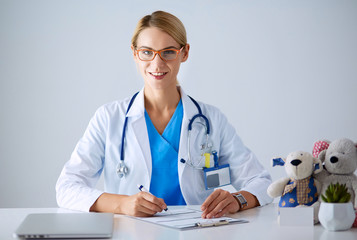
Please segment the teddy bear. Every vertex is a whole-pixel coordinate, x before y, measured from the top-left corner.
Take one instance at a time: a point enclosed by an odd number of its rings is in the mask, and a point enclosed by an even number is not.
[[[354,173],[357,168],[357,145],[351,140],[346,138],[342,138],[332,142],[325,140],[318,141],[314,143],[313,152],[313,156],[319,158],[323,164],[323,171],[316,173],[314,177],[318,179],[322,184],[322,193],[325,192],[329,184],[334,183],[346,184],[348,190],[351,195],[351,200],[355,208],[357,208],[357,177]]]
[[[318,223],[318,212],[320,203],[318,201],[321,188],[321,183],[313,177],[313,173],[317,174],[318,172],[322,171],[322,164],[320,159],[313,157],[312,154],[302,151],[296,151],[288,154],[287,159],[279,158],[273,158],[273,167],[277,165],[284,166],[287,176],[286,178],[282,178],[270,184],[267,190],[268,195],[273,198],[280,197],[279,207],[293,207],[312,206],[314,209],[314,222]]]

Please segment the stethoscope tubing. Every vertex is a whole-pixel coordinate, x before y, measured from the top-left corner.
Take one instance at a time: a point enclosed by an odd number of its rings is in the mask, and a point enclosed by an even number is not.
[[[135,99],[139,92],[138,92],[134,94],[130,101],[127,109],[124,123],[122,132],[121,147],[120,160],[124,162],[124,144],[126,131],[127,121],[128,119],[127,114],[129,111]]]
[[[202,169],[204,168],[193,165],[190,154],[190,134],[192,129],[192,125],[197,118],[201,118],[204,119],[205,123],[206,137],[206,144],[208,147],[208,140],[210,132],[210,125],[208,119],[205,115],[202,114],[202,111],[199,105],[193,98],[189,96],[189,97],[195,105],[197,107],[198,113],[199,114],[194,115],[190,121],[189,120],[188,129],[188,162],[181,158],[181,162],[187,164],[192,167],[196,169]],[[125,155],[124,150],[124,146],[126,131],[127,123],[128,119],[127,114],[129,111],[135,99],[139,92],[138,92],[133,95],[133,96],[130,101],[126,112],[123,128],[122,133],[121,143],[120,156],[120,163],[118,169],[117,167],[117,172],[120,177],[124,176],[128,171],[127,167],[125,165],[124,161]]]

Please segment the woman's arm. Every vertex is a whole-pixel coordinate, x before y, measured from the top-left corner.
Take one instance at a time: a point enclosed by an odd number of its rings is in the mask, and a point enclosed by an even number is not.
[[[215,126],[214,131],[216,141],[220,141],[214,145],[219,146],[219,161],[221,165],[225,164],[229,164],[230,170],[231,183],[234,188],[238,190],[238,193],[242,194],[248,203],[248,207],[244,205],[242,210],[238,200],[229,192],[222,190],[216,190],[206,199],[202,206],[203,213],[202,216],[207,218],[214,217],[219,217],[227,213],[234,213],[238,211],[247,209],[266,204],[272,200],[267,194],[267,188],[271,182],[271,178],[269,174],[259,162],[255,155],[244,145],[234,128],[228,121],[226,117],[217,109],[211,109],[209,112],[213,113],[210,117]]]
[[[65,165],[60,175],[56,185],[56,194],[57,202],[60,207],[76,210],[84,211],[88,211],[90,207],[94,202],[103,192],[95,188],[102,172],[104,161],[105,141],[106,137],[107,115],[105,108],[101,107],[96,112],[90,121],[84,134],[77,144],[73,152],[69,161]]]
[[[227,213],[235,213],[239,211],[248,209],[253,208],[257,206],[260,206],[259,202],[256,197],[252,194],[246,191],[241,191],[232,194],[227,191],[221,189],[217,189],[209,196],[201,206],[202,214],[202,218],[214,218],[221,217]],[[245,206],[241,206],[240,202],[232,195],[238,193],[242,194],[246,200],[248,204]]]
[[[141,217],[151,216],[158,212],[160,212],[167,208],[167,207],[163,199],[158,198],[149,193],[144,192],[140,192],[132,196],[124,195],[120,195],[116,194],[104,193],[97,199],[91,207],[89,211],[96,212],[110,212],[114,213],[134,216]]]

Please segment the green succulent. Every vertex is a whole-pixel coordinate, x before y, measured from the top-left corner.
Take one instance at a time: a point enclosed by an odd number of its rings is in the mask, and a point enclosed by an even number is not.
[[[346,203],[350,201],[351,195],[352,194],[348,193],[348,189],[346,186],[346,184],[341,184],[337,183],[335,184],[331,183],[327,188],[325,192],[325,195],[321,194],[321,197],[324,202],[331,203]]]

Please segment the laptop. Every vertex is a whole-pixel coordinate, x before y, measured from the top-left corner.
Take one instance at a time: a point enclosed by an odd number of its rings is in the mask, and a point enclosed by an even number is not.
[[[78,238],[111,238],[113,229],[113,213],[41,213],[39,214],[29,214],[23,221],[14,233],[14,237],[23,238],[35,238],[39,239],[44,238],[69,238],[73,239]]]

